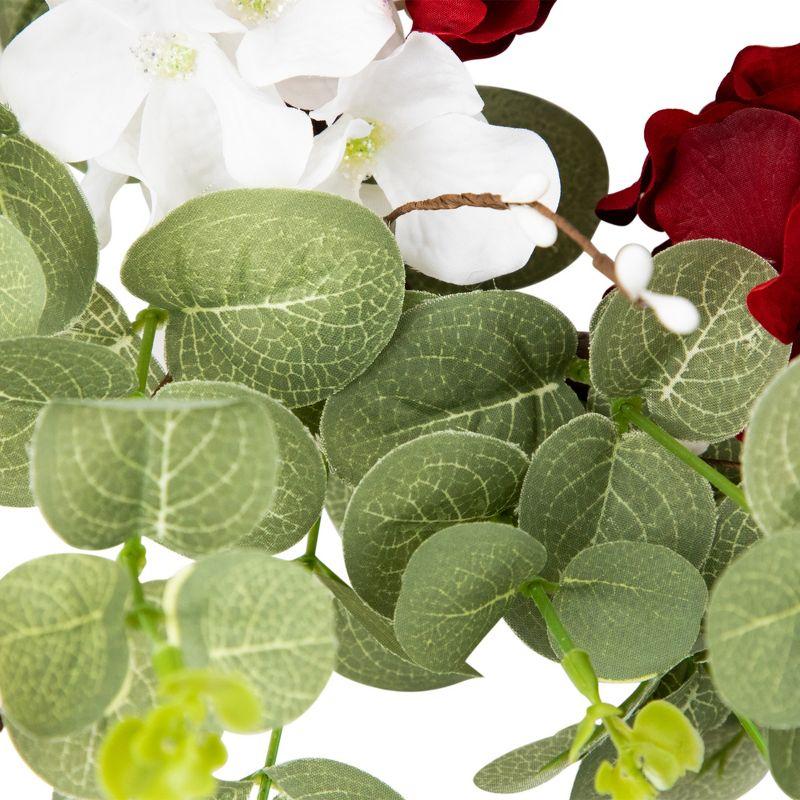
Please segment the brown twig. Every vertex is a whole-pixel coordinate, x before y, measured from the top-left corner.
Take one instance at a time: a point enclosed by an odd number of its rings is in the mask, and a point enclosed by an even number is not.
[[[387,224],[391,224],[405,214],[420,211],[433,211],[452,210],[463,207],[473,207],[497,210],[507,210],[515,206],[530,207],[552,221],[564,235],[580,246],[583,251],[589,255],[595,268],[612,282],[617,283],[613,259],[603,253],[582,233],[569,221],[543,204],[537,201],[522,203],[510,203],[503,201],[499,195],[488,193],[463,193],[461,194],[446,194],[426,200],[409,202],[395,209],[384,219]]]
[[[741,463],[736,461],[707,458],[704,457],[703,460],[715,467],[719,468],[737,470],[741,470]]]
[[[158,393],[163,388],[174,381],[174,379],[171,373],[167,372],[157,386],[152,392],[151,397],[155,397]]]

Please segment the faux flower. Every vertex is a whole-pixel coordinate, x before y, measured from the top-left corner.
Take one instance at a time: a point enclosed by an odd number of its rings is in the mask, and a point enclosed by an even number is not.
[[[119,176],[136,176],[150,192],[155,218],[200,193],[239,186],[294,186],[305,169],[313,138],[311,122],[304,113],[287,107],[274,88],[259,90],[246,83],[212,34],[236,34],[242,24],[203,0],[65,0],[37,20],[12,41],[0,60],[0,88],[26,133],[69,163],[96,159],[97,165]]]
[[[540,29],[557,0],[406,0],[406,10],[413,20],[414,30],[435,34],[448,44],[462,60],[490,57],[502,52],[509,47],[516,35]]]
[[[392,56],[372,64],[356,77],[341,80],[336,98],[311,115],[331,125],[317,139],[302,185],[359,200],[363,181],[372,176],[391,208],[449,193],[488,192],[522,201],[538,200],[555,210],[561,193],[556,161],[544,140],[531,131],[492,126],[478,118],[483,104],[465,68],[447,47],[430,34],[411,34],[405,45]],[[515,271],[526,264],[535,245],[552,246],[557,232],[551,222],[529,208],[525,214],[479,208],[408,213],[396,222],[396,235],[407,264],[423,273],[451,283],[472,284]],[[539,196],[519,196],[520,182],[534,176],[527,188]]]
[[[646,124],[645,139],[649,153],[640,180],[629,188],[605,198],[597,208],[601,219],[625,225],[637,215],[652,228],[666,231],[672,243],[699,238],[718,238],[741,244],[768,259],[782,275],[751,291],[747,306],[764,327],[787,344],[800,338],[800,251],[796,248],[800,238],[800,213],[796,213],[800,200],[800,45],[783,48],[752,47],[741,52],[719,89],[717,99],[697,114],[671,109],[655,113]]]

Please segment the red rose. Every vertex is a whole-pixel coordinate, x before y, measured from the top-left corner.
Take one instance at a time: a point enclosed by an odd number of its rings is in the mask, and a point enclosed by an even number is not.
[[[448,44],[462,60],[491,57],[507,49],[516,35],[536,30],[544,24],[556,0],[406,0],[406,10],[414,22],[414,30],[435,34]]]
[[[646,123],[645,138],[649,154],[639,181],[629,188],[604,198],[597,207],[598,216],[609,222],[626,225],[637,215],[655,230],[664,230],[672,242],[708,237],[737,242],[767,258],[780,274],[775,279],[754,289],[748,297],[748,308],[767,330],[786,343],[800,340],[800,45],[782,48],[750,47],[741,52],[718,90],[717,98],[697,115],[678,110],[659,111]]]

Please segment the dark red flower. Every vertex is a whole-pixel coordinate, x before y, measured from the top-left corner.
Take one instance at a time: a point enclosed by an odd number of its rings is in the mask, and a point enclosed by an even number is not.
[[[507,49],[516,35],[540,29],[557,0],[406,0],[406,10],[413,20],[414,30],[435,34],[448,44],[462,60],[491,57]]]
[[[672,242],[709,237],[734,241],[764,256],[780,273],[779,277],[754,289],[747,300],[751,312],[767,330],[786,343],[800,339],[800,45],[782,48],[750,47],[741,52],[718,90],[717,97],[697,115],[674,109],[657,112],[646,124],[645,138],[649,154],[639,181],[627,189],[602,199],[596,211],[603,220],[624,225],[638,216],[653,229],[665,231]]]

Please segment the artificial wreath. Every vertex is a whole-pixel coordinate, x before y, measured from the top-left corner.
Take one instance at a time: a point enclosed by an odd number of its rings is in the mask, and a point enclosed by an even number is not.
[[[611,195],[603,149],[582,122],[543,98],[473,84],[461,60],[496,55],[559,11],[551,0],[53,0],[4,0],[0,16],[0,302],[0,503],[38,507],[55,534],[79,552],[120,548],[115,558],[80,552],[43,557],[14,568],[0,580],[0,694],[5,735],[61,800],[310,800],[401,800],[393,789],[358,768],[324,759],[280,760],[282,730],[314,703],[334,671],[380,690],[431,691],[477,677],[467,659],[501,619],[537,654],[559,662],[588,707],[577,724],[476,767],[475,785],[494,794],[530,790],[580,761],[570,800],[736,799],[770,772],[789,798],[800,790],[800,364],[790,362],[800,336],[800,48],[747,47],[701,113],[662,110],[646,124],[647,161],[635,185]],[[128,181],[142,186],[152,218],[120,266],[123,284],[147,305],[133,321],[96,278],[99,248],[111,238],[109,205]],[[584,253],[615,286],[598,304],[589,333],[579,333],[559,309],[517,290],[555,274]],[[221,732],[271,731],[265,764],[235,783],[214,779],[227,757]],[[655,256],[635,243],[610,258],[590,241],[600,219],[623,225],[638,216],[668,239]],[[167,582],[141,582],[149,539],[193,560]],[[340,531],[348,575],[337,575],[316,556],[323,512]],[[639,683],[618,706],[603,698],[603,681]],[[165,367],[153,356],[157,329],[165,329]],[[276,557],[305,540],[304,556]]]

